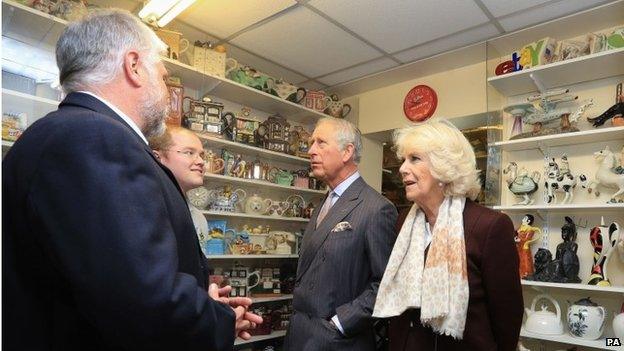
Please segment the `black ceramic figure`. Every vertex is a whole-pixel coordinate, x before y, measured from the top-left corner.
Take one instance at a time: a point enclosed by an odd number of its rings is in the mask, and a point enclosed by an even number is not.
[[[525,279],[538,281],[564,283],[580,283],[581,279],[578,276],[580,266],[577,254],[578,245],[575,242],[577,235],[576,225],[572,219],[566,216],[565,219],[566,222],[561,229],[563,242],[557,246],[555,259],[553,261],[551,252],[547,249],[543,248],[539,248],[534,258],[535,273]]]
[[[558,272],[558,282],[569,283],[580,283],[581,279],[577,276],[580,268],[579,260],[577,255],[578,245],[575,241],[577,237],[577,232],[576,225],[572,219],[566,216],[565,219],[566,223],[561,227],[563,242],[557,246],[555,260],[561,261],[561,266],[562,270]]]

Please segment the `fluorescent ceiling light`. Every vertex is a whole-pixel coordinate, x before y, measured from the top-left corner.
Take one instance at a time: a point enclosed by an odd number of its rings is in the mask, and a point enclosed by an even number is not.
[[[151,0],[139,12],[139,17],[150,24],[160,26],[158,27],[163,27],[184,10],[190,6],[196,0]]]

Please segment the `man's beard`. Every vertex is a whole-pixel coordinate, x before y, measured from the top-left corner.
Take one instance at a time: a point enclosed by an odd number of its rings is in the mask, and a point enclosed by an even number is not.
[[[163,134],[166,127],[165,120],[171,111],[168,94],[163,92],[158,86],[156,74],[150,70],[150,85],[147,90],[146,95],[140,103],[139,107],[141,114],[144,119],[145,123],[144,127],[142,131],[145,137],[148,138],[159,136]]]

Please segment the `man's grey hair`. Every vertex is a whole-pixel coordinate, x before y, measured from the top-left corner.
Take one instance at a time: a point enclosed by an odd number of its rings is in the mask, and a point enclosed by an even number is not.
[[[361,159],[362,147],[361,131],[353,124],[345,119],[330,117],[324,117],[317,122],[317,126],[323,123],[331,123],[336,127],[335,132],[336,140],[342,150],[345,150],[347,145],[350,143],[354,145],[354,153],[352,159],[358,165]]]
[[[166,45],[157,37],[153,31],[128,11],[117,9],[97,10],[78,21],[70,23],[63,32],[56,46],[56,59],[60,74],[60,83],[66,93],[83,90],[90,90],[110,82],[122,71],[125,54],[130,50],[136,50],[140,53],[146,54],[145,59],[149,62],[155,62],[158,58],[159,53],[166,49]]]

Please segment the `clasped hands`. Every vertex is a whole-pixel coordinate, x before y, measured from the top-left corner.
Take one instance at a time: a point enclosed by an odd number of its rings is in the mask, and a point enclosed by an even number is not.
[[[232,308],[236,316],[235,323],[235,336],[247,340],[252,337],[248,331],[249,330],[254,329],[257,325],[262,323],[262,319],[260,316],[250,312],[248,310],[252,303],[252,299],[245,297],[229,297],[230,291],[233,289],[229,285],[222,288],[219,288],[217,284],[213,283],[209,285],[208,294],[212,299],[228,305]]]

